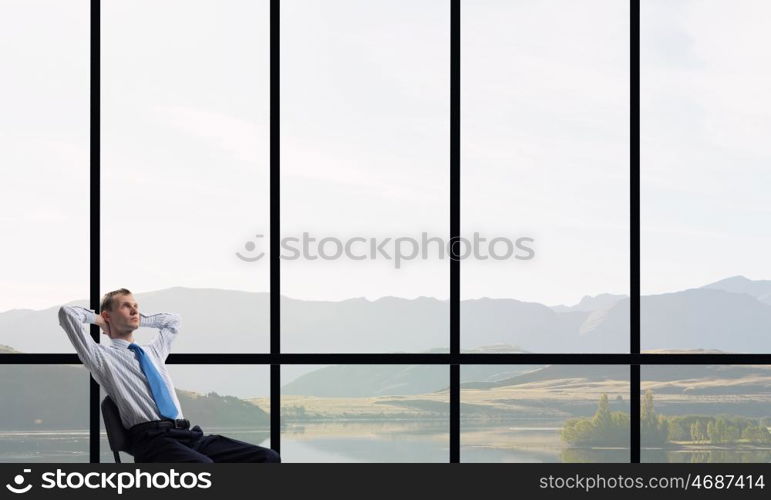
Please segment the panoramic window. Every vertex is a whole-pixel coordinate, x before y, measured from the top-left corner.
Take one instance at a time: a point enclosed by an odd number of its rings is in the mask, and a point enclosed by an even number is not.
[[[764,356],[771,319],[771,284],[761,263],[771,248],[767,227],[769,68],[761,48],[768,45],[766,2],[749,0],[726,10],[721,2],[642,0],[640,15],[618,0],[545,1],[463,0],[390,1],[332,0],[117,0],[106,2],[37,0],[0,5],[0,69],[14,77],[0,80],[0,200],[4,255],[0,271],[0,462],[114,462],[104,421],[90,418],[105,398],[56,319],[62,304],[98,310],[101,294],[123,287],[131,289],[142,313],[174,312],[183,319],[167,364],[184,417],[204,430],[276,450],[286,462],[769,462],[771,369]],[[159,338],[158,328],[145,324],[135,332],[139,345]],[[459,263],[450,259],[451,237],[461,236]],[[105,346],[115,345],[94,326],[82,326]]]

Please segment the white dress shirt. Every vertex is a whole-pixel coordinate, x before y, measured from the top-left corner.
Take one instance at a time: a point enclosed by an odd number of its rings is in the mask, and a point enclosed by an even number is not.
[[[94,342],[87,325],[95,323],[96,315],[94,311],[78,306],[62,306],[59,311],[60,324],[67,334],[84,366],[90,371],[93,377],[117,405],[123,425],[127,429],[139,423],[162,419],[159,413],[148,383],[134,352],[128,349],[129,342],[121,339],[111,339],[111,346]],[[158,328],[159,332],[154,341],[147,345],[140,345],[158,370],[166,384],[178,410],[177,419],[184,419],[172,380],[165,365],[165,360],[169,353],[171,344],[178,333],[180,324],[180,316],[175,313],[161,313],[146,315],[140,313],[140,326]]]

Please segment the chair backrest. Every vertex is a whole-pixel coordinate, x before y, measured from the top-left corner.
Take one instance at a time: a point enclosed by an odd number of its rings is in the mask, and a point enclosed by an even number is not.
[[[101,408],[107,433],[109,445],[117,458],[119,450],[131,454],[132,454],[130,436],[127,430],[123,426],[117,406],[108,394],[101,403]]]

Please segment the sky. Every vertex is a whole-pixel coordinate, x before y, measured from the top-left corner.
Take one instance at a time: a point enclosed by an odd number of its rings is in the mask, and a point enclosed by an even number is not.
[[[585,295],[629,292],[629,10],[618,0],[465,0],[462,15],[462,234],[533,238],[534,259],[462,262],[462,298],[508,297],[551,305],[576,303]],[[102,177],[101,230],[102,290],[126,287],[138,293],[176,286],[268,291],[268,259],[247,263],[235,257],[254,241],[255,252],[268,250],[269,167],[268,4],[266,0],[113,0],[102,3]],[[288,0],[282,1],[281,50],[281,219],[284,236],[308,233],[341,238],[447,235],[449,228],[449,9],[445,0]],[[771,7],[763,0],[729,4],[724,0],[642,0],[642,292],[660,293],[698,286],[736,274],[767,280],[769,186],[769,67],[763,63],[769,36],[763,26]],[[89,231],[88,0],[8,0],[0,5],[0,68],[15,77],[0,79],[0,145],[3,173],[0,220],[5,257],[0,264],[0,311],[16,308],[40,309],[88,297]],[[392,261],[282,261],[282,294],[307,299],[449,296],[449,262],[415,260],[395,270]]]
[[[641,114],[641,214],[642,218],[641,281],[643,293],[657,293],[698,286],[737,274],[753,279],[771,279],[767,260],[771,246],[771,236],[768,230],[771,213],[768,190],[771,185],[771,148],[767,142],[771,132],[771,99],[767,91],[771,86],[771,66],[768,62],[768,48],[771,41],[766,22],[771,14],[771,4],[761,0],[727,2],[718,0],[678,1],[644,0],[641,18],[642,29]]]

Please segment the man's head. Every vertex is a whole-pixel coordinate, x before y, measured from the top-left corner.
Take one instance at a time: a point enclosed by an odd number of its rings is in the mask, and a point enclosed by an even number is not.
[[[132,294],[128,289],[123,288],[106,293],[101,301],[101,315],[109,325],[110,329],[110,338],[118,338],[127,336],[139,327],[140,322],[139,307]]]

